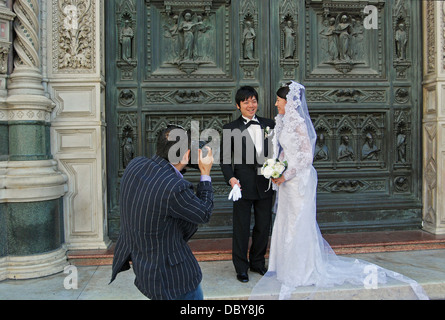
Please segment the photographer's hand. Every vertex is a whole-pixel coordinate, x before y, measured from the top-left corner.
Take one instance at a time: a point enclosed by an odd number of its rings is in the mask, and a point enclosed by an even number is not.
[[[203,158],[202,155],[202,151],[200,148],[198,151],[199,159],[198,166],[201,173],[201,175],[206,175],[210,176],[211,169],[214,161],[211,148],[210,149],[207,145],[205,148],[208,148],[208,152],[207,156]]]

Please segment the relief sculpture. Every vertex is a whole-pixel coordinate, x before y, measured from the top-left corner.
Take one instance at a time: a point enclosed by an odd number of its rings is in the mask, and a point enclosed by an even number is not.
[[[407,146],[406,135],[402,126],[399,130],[397,137],[397,162],[402,163],[406,163],[406,148]]]
[[[397,79],[406,79],[407,75],[406,73],[407,69],[411,67],[411,63],[408,58],[407,48],[409,41],[408,33],[409,27],[409,14],[405,6],[405,1],[398,1],[394,9],[393,13],[394,43],[395,50],[394,51],[394,66],[397,72]]]
[[[411,116],[409,111],[405,111],[397,110],[395,113],[394,131],[395,157],[395,162],[394,167],[399,169],[404,168],[409,168],[411,165],[411,159],[410,155],[411,145],[411,130],[410,128]]]
[[[355,159],[353,149],[350,147],[349,142],[349,136],[347,135],[342,135],[341,138],[341,143],[338,149],[338,156],[337,161],[352,161]]]
[[[259,23],[259,6],[258,2],[250,0],[244,0],[240,2],[239,23],[239,30],[241,38],[240,41],[240,66],[243,71],[243,79],[256,79],[260,60],[257,46],[261,37],[261,27]]]
[[[295,37],[296,33],[294,29],[293,28],[292,22],[291,20],[287,20],[285,25],[283,29],[284,35],[284,59],[294,59],[295,51]]]
[[[204,19],[202,14],[187,9],[178,14],[171,13],[166,19],[166,23],[163,25],[164,31],[165,51],[168,63],[176,65],[180,70],[189,74],[197,70],[201,64],[210,63],[209,48],[209,38],[202,36],[212,28]]]
[[[241,29],[242,29],[241,50],[241,54],[240,65],[244,72],[244,79],[255,79],[255,72],[259,65],[259,61],[256,57],[257,54],[255,50],[256,32],[255,30],[256,28],[254,21],[254,17],[249,13],[243,18]]]
[[[343,73],[347,73],[351,71],[355,65],[364,64],[363,57],[363,43],[364,39],[363,34],[363,22],[357,17],[353,17],[344,12],[335,17],[331,16],[327,16],[323,21],[323,26],[320,35],[321,48],[325,57],[324,63],[334,66],[336,70]]]
[[[244,59],[253,60],[254,58],[254,45],[256,36],[254,28],[252,26],[252,22],[248,20],[247,20],[245,24],[245,27],[243,33],[243,39],[242,43],[243,47],[243,57]]]
[[[396,51],[397,59],[400,60],[406,60],[406,52],[407,40],[407,36],[404,23],[400,23],[396,32],[395,41],[396,39]]]
[[[66,1],[58,0],[58,4],[59,10],[58,14],[60,21],[60,32],[58,42],[58,69],[91,69],[93,65],[93,36],[94,38],[92,4],[91,0],[73,1]]]
[[[283,80],[293,80],[296,76],[296,69],[299,65],[298,52],[298,37],[298,12],[295,1],[283,0],[280,6],[280,13],[279,17],[281,36],[281,53],[280,65],[283,70]]]
[[[124,25],[120,33],[120,41],[122,48],[122,59],[128,62],[132,61],[133,55],[133,44],[134,32],[131,26],[131,22],[129,20],[125,20]]]
[[[329,159],[329,152],[328,148],[325,143],[325,138],[323,133],[320,133],[317,138],[317,142],[315,148],[314,157],[314,161],[328,161]]]
[[[135,70],[137,66],[136,43],[136,38],[135,40],[137,22],[136,19],[136,10],[135,3],[131,0],[123,0],[116,13],[117,18],[118,52],[117,67],[119,68],[121,80],[132,80],[135,75]]]
[[[372,134],[368,132],[366,135],[365,142],[362,148],[362,160],[378,160],[379,158],[379,154],[381,151],[376,145],[374,141],[374,138]]]

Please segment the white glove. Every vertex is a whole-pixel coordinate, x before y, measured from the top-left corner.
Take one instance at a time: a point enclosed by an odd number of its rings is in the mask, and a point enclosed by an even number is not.
[[[230,193],[228,198],[229,200],[233,198],[233,201],[237,201],[242,197],[241,192],[241,190],[238,185],[235,185],[232,189]]]

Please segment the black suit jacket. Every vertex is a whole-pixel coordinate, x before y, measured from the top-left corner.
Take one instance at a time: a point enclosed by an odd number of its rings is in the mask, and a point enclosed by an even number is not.
[[[112,269],[111,283],[120,271],[128,270],[130,260],[136,276],[135,284],[140,291],[150,299],[171,299],[195,289],[202,280],[202,274],[197,261],[187,243],[187,242],[197,230],[198,224],[207,223],[210,219],[213,208],[213,191],[211,182],[199,182],[195,196],[192,184],[179,176],[170,163],[162,158],[155,156],[150,159],[143,157],[139,157],[132,160],[127,167],[121,181],[120,193],[121,227],[115,250]]]
[[[257,200],[273,196],[272,187],[266,192],[269,187],[269,180],[258,174],[258,170],[262,167],[263,161],[257,158],[254,146],[243,120],[241,116],[234,121],[223,126],[223,131],[228,130],[232,131],[238,128],[243,134],[241,146],[241,150],[234,150],[238,147],[233,137],[229,139],[223,137],[223,142],[221,146],[221,157],[220,166],[226,182],[229,183],[230,178],[235,177],[240,181],[242,192],[242,198],[246,199]],[[267,128],[274,129],[275,123],[273,120],[256,116],[263,130]],[[273,156],[269,153],[268,147],[269,137],[265,137],[263,148],[263,153],[268,159]],[[241,155],[241,159],[240,163],[236,163],[234,155],[237,151]],[[227,163],[227,159],[231,159],[231,163]],[[271,154],[274,151],[270,150]]]

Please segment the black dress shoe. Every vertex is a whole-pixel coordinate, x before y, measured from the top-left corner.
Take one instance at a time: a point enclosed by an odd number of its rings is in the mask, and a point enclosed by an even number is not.
[[[247,273],[243,272],[244,273],[238,273],[237,275],[237,279],[241,282],[245,283],[249,281],[249,278]]]
[[[268,270],[264,267],[257,268],[253,267],[251,267],[250,270],[254,272],[261,274],[259,275],[264,275],[267,271]]]

